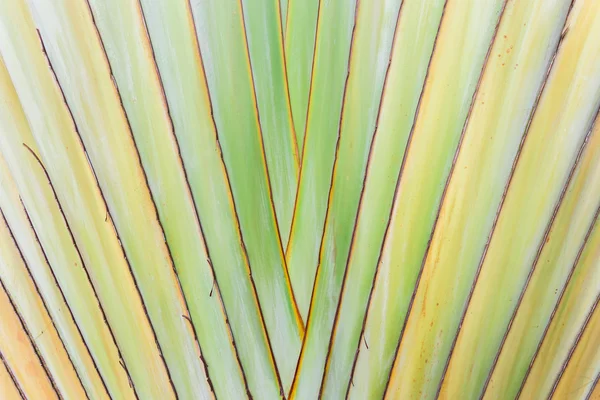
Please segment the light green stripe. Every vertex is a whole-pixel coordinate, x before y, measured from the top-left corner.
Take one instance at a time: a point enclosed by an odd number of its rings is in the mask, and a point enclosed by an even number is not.
[[[333,0],[321,3],[319,30],[315,55],[315,62],[304,152],[300,176],[299,191],[289,244],[286,255],[290,276],[302,318],[306,322],[308,313],[322,235],[335,156],[335,148],[339,133],[345,84],[348,71],[351,38],[355,20],[355,0]]]
[[[349,69],[351,73],[348,81],[342,115],[338,153],[334,171],[331,195],[322,246],[320,250],[318,271],[315,280],[315,288],[310,310],[305,341],[297,375],[296,398],[317,398],[324,373],[329,341],[331,335],[356,216],[371,142],[374,132],[394,35],[401,0],[376,0],[364,8],[359,4]]]
[[[252,83],[252,73],[247,52],[242,12],[239,0],[203,0],[192,5],[211,97],[218,136],[232,188],[233,196],[252,273],[274,357],[284,388],[289,387],[300,348],[302,327],[287,277],[284,257],[278,233],[274,209],[270,200],[271,190],[268,179],[260,128]]]
[[[317,18],[319,5],[321,0],[289,0],[287,21],[284,25],[285,37],[285,53],[287,64],[287,77],[289,85],[290,98],[296,136],[300,155],[303,154],[305,127],[307,117],[308,101],[312,71],[315,46],[315,39],[317,27]]]
[[[281,23],[277,0],[243,0],[244,16],[251,62],[253,67],[252,71],[260,119],[260,123],[273,200],[283,248],[287,246],[297,188],[299,167],[296,140],[289,101],[289,96],[285,71]]]

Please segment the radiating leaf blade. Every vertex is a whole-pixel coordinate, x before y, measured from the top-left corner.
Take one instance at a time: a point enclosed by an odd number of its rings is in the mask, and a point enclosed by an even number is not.
[[[259,121],[271,190],[271,197],[275,210],[279,233],[283,248],[287,247],[298,182],[299,162],[297,139],[294,131],[287,80],[282,33],[282,26],[277,1],[259,0],[242,0],[244,22],[247,38],[247,44],[252,70],[252,77],[258,110]],[[287,4],[287,0],[281,0],[281,4]]]
[[[327,3],[319,2],[316,41],[307,118],[306,132],[298,191],[288,247],[286,251],[286,258],[293,288],[303,321],[307,320],[312,290],[318,263],[320,245],[323,232],[334,163],[339,135],[342,108],[347,79],[351,44],[355,22],[356,0],[333,0]]]

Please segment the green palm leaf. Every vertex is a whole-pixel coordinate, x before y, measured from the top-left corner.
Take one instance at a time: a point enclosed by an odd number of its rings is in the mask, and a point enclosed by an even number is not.
[[[401,399],[600,399],[600,2],[592,0],[17,0],[0,2],[0,399]]]

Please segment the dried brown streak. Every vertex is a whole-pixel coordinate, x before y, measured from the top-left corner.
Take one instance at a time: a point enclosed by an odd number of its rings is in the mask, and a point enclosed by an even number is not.
[[[119,347],[116,341],[114,333],[107,319],[106,314],[100,301],[95,287],[94,286],[88,270],[75,239],[69,223],[64,212],[53,184],[48,173],[40,159],[30,147],[23,143],[23,146],[32,154],[42,169],[50,187],[60,212],[62,218],[69,233],[73,245],[78,255],[79,260],[89,282],[95,298],[102,315],[104,321],[110,333],[112,340],[115,345],[120,358],[122,359],[122,355]],[[27,217],[31,224],[28,212],[23,204]],[[137,400],[138,397],[134,386],[134,393]],[[129,373],[126,368],[128,378],[131,379]],[[34,232],[37,239],[37,234],[34,228]]]
[[[252,294],[257,307],[257,310],[267,343],[269,352],[269,356],[272,363],[276,370],[271,344],[266,329],[263,313],[259,302],[255,283],[250,266],[247,249],[244,239],[241,232],[241,227],[235,203],[233,199],[233,193],[228,171],[225,162],[221,145],[219,139],[219,133],[214,115],[212,100],[210,96],[210,90],[207,77],[199,41],[197,37],[197,30],[195,25],[195,21],[191,15],[194,28],[196,32],[195,38],[199,60],[201,65],[202,75],[206,90],[207,98],[210,109],[211,122],[215,133],[215,140],[221,161],[221,165],[228,189],[229,194],[228,198],[232,212],[236,222],[236,228],[242,249],[242,253],[244,261],[251,284]],[[246,383],[247,396],[252,399],[252,395]],[[190,0],[186,0],[191,14],[191,7]],[[213,277],[218,288],[218,282],[214,273]],[[243,372],[243,366],[238,356],[238,361]],[[209,248],[207,243],[207,253],[210,258]],[[227,317],[227,324],[229,327],[229,318]],[[213,264],[209,261],[211,268]],[[222,308],[226,309],[224,303]],[[280,391],[282,388],[280,380]]]
[[[83,343],[95,369],[109,398],[112,399],[112,397],[104,379],[99,369],[93,354],[90,349],[84,336],[76,320],[69,304],[60,285],[44,249],[26,208],[21,198],[20,199],[21,205],[36,242],[41,252],[51,274],[55,285],[59,291],[62,301],[65,305],[72,321]],[[30,274],[32,280],[34,280],[33,276]]]
[[[262,159],[266,174],[268,195],[272,213],[274,218],[280,256],[283,263],[283,270],[286,283],[292,303],[295,318],[300,336],[304,336],[304,328],[303,323],[292,287],[281,238],[279,223],[273,198],[269,168],[266,158],[264,143],[264,137],[262,131],[262,126],[260,116],[252,63],[250,52],[244,13],[243,0],[239,0],[242,25],[243,36],[248,64],[250,78],[252,85],[252,94],[258,128],[258,133]],[[279,376],[279,371],[275,368],[281,388],[281,380]]]
[[[370,163],[376,137],[382,109],[382,105],[385,98],[390,68],[393,58],[399,23],[402,13],[403,6],[405,2],[401,0],[394,28],[392,44],[391,45],[383,84],[372,138],[369,147],[369,152],[363,177],[360,195],[352,231],[349,251],[344,271],[341,290],[334,317],[334,322],[328,346],[326,357],[326,362],[321,381],[319,392],[319,399],[323,394],[325,386],[325,380],[330,364],[331,360],[330,356],[337,331],[339,320],[339,315],[344,298],[349,266],[353,253],[358,222],[361,214],[361,210]]]
[[[40,364],[44,371],[50,383],[58,398],[62,400],[63,399],[62,395],[58,389],[55,382],[53,377],[48,368],[43,358],[40,354],[36,343],[22,317],[18,309],[5,285],[0,274],[0,288],[4,291],[15,314],[16,314],[22,329],[26,334],[33,349],[40,362]],[[0,218],[2,219],[2,223],[8,228],[8,224],[1,210],[0,211]]]
[[[588,393],[584,399],[585,400],[590,400],[593,393],[600,381],[600,371],[596,376],[592,384]]]
[[[289,254],[290,248],[293,238],[295,221],[297,216],[297,209],[299,198],[300,188],[302,180],[306,148],[310,105],[311,105],[313,82],[313,78],[316,61],[316,50],[319,33],[320,22],[321,4],[322,0],[318,0],[319,2],[317,10],[317,19],[315,31],[315,36],[313,50],[313,59],[311,68],[309,90],[305,121],[303,141],[302,154],[300,158],[300,167],[298,177],[298,181],[292,216],[292,220],[289,232],[288,242],[285,251],[286,263]]]
[[[555,206],[551,217],[548,223],[541,241],[539,245],[532,265],[526,279],[502,339],[481,392],[480,399],[482,399],[486,391],[493,373],[497,364],[499,358],[503,350],[505,342],[507,338],[517,314],[528,286],[536,268],[548,237],[552,230],[552,226],[560,208],[563,200],[577,167],[589,137],[588,133],[577,155],[574,163]],[[539,90],[535,105],[530,117],[531,120],[537,108],[537,103],[542,94],[545,85],[551,72],[555,60],[560,48],[560,46],[565,35],[563,35],[558,42],[542,85]],[[565,19],[566,25],[571,8],[570,7]],[[488,246],[491,239],[491,235],[486,245]]]
[[[550,392],[547,399],[551,399],[552,398],[561,379],[566,369],[572,358],[572,356],[578,345],[583,335],[588,328],[589,327],[589,323],[600,301],[600,292],[596,298],[592,306],[587,315],[585,320],[578,333],[572,345],[566,358],[563,362]]]
[[[332,202],[334,181],[337,170],[337,164],[342,126],[343,118],[345,109],[348,81],[349,81],[354,42],[359,5],[361,0],[355,0],[354,18],[349,47],[349,51],[343,92],[342,97],[342,102],[340,115],[338,123],[338,129],[334,154],[333,169],[329,185],[328,199],[324,221],[320,240],[319,259],[313,282],[311,297],[306,326],[306,332],[308,332],[309,325],[311,320],[312,310],[314,306],[317,286],[317,278],[320,271],[322,255],[324,249],[323,245],[324,241],[325,231],[327,224],[331,202]],[[301,350],[294,374],[290,392],[290,397],[294,392],[296,387],[300,369],[304,353],[307,335],[305,333],[302,342]]]
[[[600,206],[599,206],[592,221],[587,233],[574,261],[556,302],[552,312],[547,322],[543,332],[527,370],[524,376],[520,387],[515,398],[519,399],[526,382],[535,362],[536,362],[540,350],[556,314],[557,313],[563,298],[574,274],[586,245],[590,237],[594,227],[600,215]]]
[[[59,81],[50,59],[46,51],[44,43],[38,30],[39,39],[50,70],[53,76],[55,82],[60,92],[64,104],[70,116],[77,139],[87,159],[89,168],[93,175],[97,190],[102,199],[110,224],[114,233],[131,276],[142,307],[152,333],[158,351],[163,363],[164,368],[169,380],[169,383],[173,391],[175,398],[178,399],[178,395],[176,391],[171,377],[170,372],[162,355],[162,350],[158,341],[155,330],[152,324],[144,301],[136,279],[130,262],[123,246],[119,235],[114,224],[114,219],[110,210],[104,194],[101,189],[98,179],[92,164],[89,159],[88,154],[72,112],[66,98],[65,94]],[[55,192],[56,199],[58,203],[58,197]],[[48,174],[49,181],[50,179]]]
[[[57,336],[78,380],[88,400],[91,399],[81,378],[80,373],[75,366],[71,356],[67,349],[63,338],[50,312],[45,300],[40,291],[36,281],[33,276],[29,265],[18,243],[2,209],[0,207],[0,215],[7,229],[15,247],[24,266],[28,276],[32,283],[36,293],[39,298],[45,312],[48,316],[53,328],[56,332]],[[104,390],[108,393],[104,385]]]
[[[360,335],[351,371],[351,379],[347,387],[345,399],[349,398],[351,383],[354,387],[353,378],[360,350],[359,342],[364,336],[368,313],[379,272],[379,267],[383,253],[386,244],[392,217],[393,210],[399,190],[401,180],[409,148],[410,148],[418,114],[419,114],[422,98],[429,74],[432,60],[437,46],[437,41],[445,12],[447,4],[449,0],[445,0],[437,31],[435,36],[431,54],[428,63],[422,87],[419,96],[416,109],[414,115],[405,150],[396,182],[395,188],[383,239],[375,269],[375,274],[369,295]],[[376,128],[369,153],[366,176],[367,176],[371,166],[371,157],[378,129]]]
[[[27,400],[27,399],[12,369],[6,360],[0,348],[0,360],[6,369],[13,384],[17,390],[22,400]]]

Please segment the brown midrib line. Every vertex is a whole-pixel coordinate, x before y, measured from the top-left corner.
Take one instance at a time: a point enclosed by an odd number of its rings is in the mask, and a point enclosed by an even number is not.
[[[175,398],[179,398],[172,380],[171,375],[163,355],[162,350],[152,323],[145,303],[136,279],[130,262],[126,253],[119,235],[113,222],[114,220],[103,192],[102,191],[95,171],[87,155],[87,151],[80,134],[78,127],[57,76],[47,52],[43,41],[41,35],[38,30],[38,34],[43,53],[47,61],[56,85],[60,91],[63,102],[70,116],[76,136],[88,162],[88,165],[94,177],[95,184],[106,210],[107,216],[113,229],[116,238],[129,271],[145,315],[150,328],[168,379]],[[126,364],[124,358],[122,363]]]

